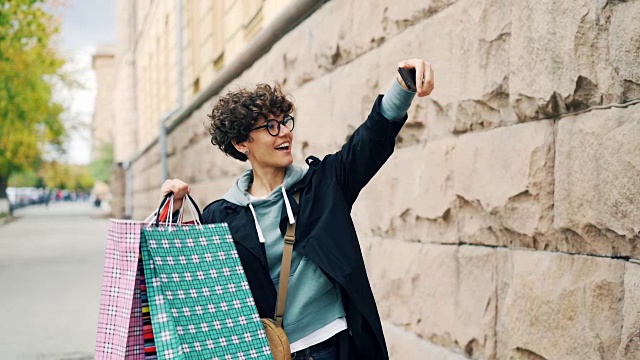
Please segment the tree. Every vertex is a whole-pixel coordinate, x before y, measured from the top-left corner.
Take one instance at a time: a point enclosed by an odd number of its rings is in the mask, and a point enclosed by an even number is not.
[[[73,190],[90,190],[93,186],[95,182],[87,166],[64,164],[53,161],[44,163],[39,173],[46,187]]]
[[[65,108],[52,97],[55,82],[65,82],[61,69],[64,62],[50,44],[59,30],[55,17],[43,10],[44,0],[5,0],[0,3],[0,199],[5,198],[8,179],[13,172],[33,168],[41,160],[44,149],[62,149],[65,130],[61,117]]]
[[[42,177],[39,176],[36,171],[29,169],[21,171],[12,173],[8,181],[8,186],[13,187],[32,187],[41,188],[45,186]]]
[[[89,166],[91,173],[96,181],[100,181],[109,184],[114,160],[114,152],[113,145],[109,143],[103,144],[99,147],[98,152],[96,159],[91,162]]]

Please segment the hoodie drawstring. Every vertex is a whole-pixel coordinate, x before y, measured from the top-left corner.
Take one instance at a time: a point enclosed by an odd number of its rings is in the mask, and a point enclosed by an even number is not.
[[[290,224],[295,224],[295,218],[293,214],[289,200],[286,191],[284,184],[281,187],[283,197],[285,204],[286,209],[288,218]],[[261,243],[265,243],[265,238],[261,228],[259,224],[255,210],[252,204],[251,205],[250,201],[248,205],[252,213],[255,225],[259,240]]]
[[[290,224],[294,224],[295,222],[295,220],[287,194],[284,185],[281,186],[281,187],[286,208],[289,222]]]
[[[251,203],[249,203],[249,207],[253,215],[254,220],[256,228],[257,233],[259,238],[259,240],[261,243],[265,243],[265,239],[261,228],[258,222],[258,221],[254,208]]]

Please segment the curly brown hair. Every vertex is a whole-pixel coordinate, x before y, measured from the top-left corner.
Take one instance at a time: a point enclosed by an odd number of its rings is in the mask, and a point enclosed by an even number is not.
[[[291,113],[294,109],[294,105],[283,93],[278,85],[271,86],[260,82],[252,92],[244,88],[234,91],[230,91],[225,95],[219,97],[209,117],[211,123],[206,127],[211,136],[211,143],[228,155],[243,162],[248,160],[246,155],[238,151],[232,143],[238,143],[248,140],[250,131],[261,119],[267,119],[269,115],[278,116]]]

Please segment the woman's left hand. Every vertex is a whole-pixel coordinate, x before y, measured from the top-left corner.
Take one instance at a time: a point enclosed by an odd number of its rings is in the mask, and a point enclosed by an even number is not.
[[[415,68],[416,72],[416,92],[419,97],[429,96],[434,89],[434,72],[430,63],[422,59],[411,59],[398,62],[398,67],[410,69],[411,68]],[[404,87],[405,87],[404,83],[399,74],[396,80]]]

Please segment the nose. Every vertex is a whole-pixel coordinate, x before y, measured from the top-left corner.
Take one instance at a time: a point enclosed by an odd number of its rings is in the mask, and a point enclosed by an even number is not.
[[[279,124],[280,127],[278,136],[280,137],[285,136],[291,134],[292,137],[292,131],[286,126],[282,124]]]

